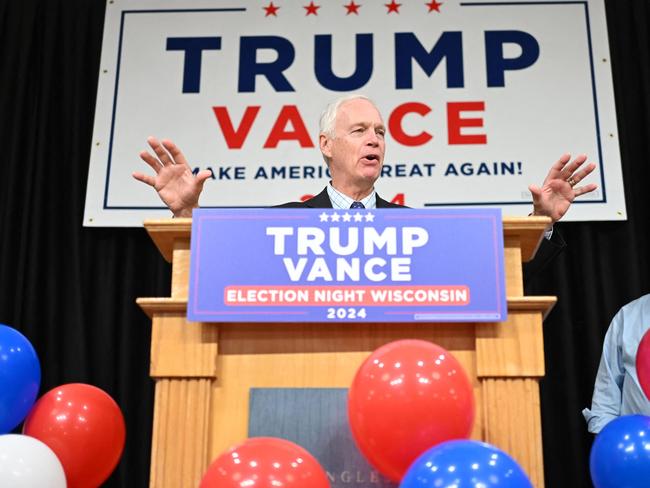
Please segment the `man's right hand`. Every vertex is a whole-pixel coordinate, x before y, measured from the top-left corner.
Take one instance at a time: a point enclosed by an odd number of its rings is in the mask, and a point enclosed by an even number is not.
[[[197,208],[199,198],[205,182],[212,174],[209,170],[200,171],[195,177],[185,157],[178,147],[172,141],[166,140],[160,141],[154,137],[148,137],[147,141],[154,154],[147,151],[142,151],[139,156],[156,172],[155,177],[138,172],[133,173],[134,178],[154,188],[161,199],[168,207],[176,217],[191,217],[193,208]]]

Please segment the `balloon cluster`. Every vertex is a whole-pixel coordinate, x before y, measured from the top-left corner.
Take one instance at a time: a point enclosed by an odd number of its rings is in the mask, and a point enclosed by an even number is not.
[[[510,456],[489,444],[466,439],[472,431],[475,410],[472,384],[457,359],[442,347],[429,342],[417,340],[403,340],[384,345],[372,353],[358,369],[348,393],[348,418],[353,437],[363,455],[383,475],[395,481],[401,481],[400,488],[449,487],[453,486],[527,488],[533,487],[524,472]],[[249,439],[225,452],[215,459],[203,477],[201,488],[238,488],[248,486],[298,488],[326,488],[330,486],[327,475],[316,459],[302,447],[283,439],[259,437]]]
[[[119,461],[125,443],[125,425],[121,411],[112,398],[99,388],[85,384],[68,384],[57,387],[44,395],[35,403],[40,385],[41,373],[39,360],[31,343],[21,334],[13,328],[0,324],[0,486],[10,486],[14,488],[40,487],[57,488],[94,488],[101,485],[109,476]],[[9,434],[23,421],[23,435]]]

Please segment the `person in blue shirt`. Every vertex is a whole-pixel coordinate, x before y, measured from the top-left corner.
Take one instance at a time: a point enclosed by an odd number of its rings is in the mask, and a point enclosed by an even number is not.
[[[642,338],[650,327],[650,293],[623,306],[614,317],[605,336],[600,363],[595,382],[591,409],[583,409],[583,415],[587,423],[589,432],[596,434],[609,422],[619,416],[633,414],[650,415],[650,402],[640,386],[635,366],[637,349]]]

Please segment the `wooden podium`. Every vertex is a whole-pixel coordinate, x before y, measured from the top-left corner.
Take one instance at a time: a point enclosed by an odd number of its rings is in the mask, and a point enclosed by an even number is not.
[[[152,319],[150,376],[156,381],[150,487],[197,487],[211,460],[230,446],[247,438],[248,396],[250,387],[348,387],[358,367],[371,351],[388,342],[404,338],[414,338],[432,341],[452,352],[463,365],[473,383],[476,402],[476,418],[472,438],[484,440],[504,450],[514,457],[528,474],[535,487],[544,487],[539,390],[538,382],[545,372],[542,327],[543,318],[555,304],[556,297],[527,297],[523,295],[522,262],[532,258],[550,220],[542,217],[504,218],[504,235],[508,321],[499,323],[383,323],[241,324],[188,322],[186,318],[190,253],[191,218],[147,221],[145,227],[165,258],[172,263],[171,297],[140,298],[136,301]]]

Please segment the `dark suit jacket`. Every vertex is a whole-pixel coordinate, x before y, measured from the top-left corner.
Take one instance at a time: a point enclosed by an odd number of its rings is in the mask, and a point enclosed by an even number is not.
[[[543,238],[539,248],[534,259],[524,265],[523,269],[524,273],[524,283],[526,283],[555,258],[563,249],[566,245],[564,240],[556,228],[550,240]],[[321,193],[304,202],[289,202],[275,207],[280,208],[333,208],[327,192],[327,187]],[[388,202],[377,195],[376,200],[377,208],[409,208],[404,206]]]

